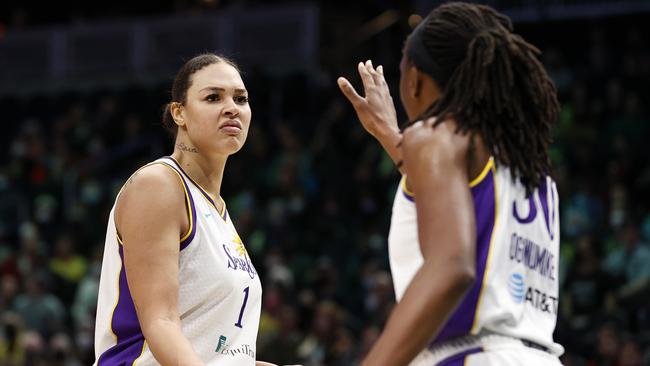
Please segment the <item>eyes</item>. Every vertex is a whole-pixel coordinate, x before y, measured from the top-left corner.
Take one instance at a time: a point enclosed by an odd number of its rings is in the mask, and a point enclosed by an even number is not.
[[[205,98],[206,101],[211,103],[220,101],[224,98],[219,94],[217,93],[208,94]],[[233,101],[234,100],[236,104],[242,105],[246,104],[250,101],[249,100],[248,96],[244,95],[238,95],[233,97]]]

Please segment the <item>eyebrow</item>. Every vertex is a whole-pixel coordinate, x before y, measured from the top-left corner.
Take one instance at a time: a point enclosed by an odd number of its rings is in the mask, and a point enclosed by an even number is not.
[[[212,86],[213,87],[206,87],[200,90],[201,91],[209,90],[214,91],[218,91],[222,92],[226,90],[226,89],[220,87],[216,87]],[[235,93],[241,93],[239,94],[247,93],[247,90],[242,88],[238,88],[234,89]]]

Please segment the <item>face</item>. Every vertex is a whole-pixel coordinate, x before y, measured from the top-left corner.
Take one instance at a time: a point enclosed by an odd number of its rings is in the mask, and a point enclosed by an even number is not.
[[[424,113],[431,104],[441,96],[441,90],[431,76],[418,70],[416,66],[408,59],[405,48],[402,53],[402,58],[400,64],[400,97],[401,101],[409,120],[412,121]]]
[[[417,117],[416,111],[416,102],[413,91],[413,86],[416,82],[414,72],[414,66],[409,62],[405,52],[403,51],[400,63],[400,81],[399,85],[400,99],[410,122]]]
[[[230,155],[240,150],[246,140],[251,118],[251,111],[248,101],[248,95],[238,70],[224,62],[219,62],[203,68],[192,75],[191,85],[187,92],[186,102],[181,106],[173,109],[174,118],[179,125],[179,137],[182,138],[181,131],[185,131],[190,143],[201,153],[224,155]]]

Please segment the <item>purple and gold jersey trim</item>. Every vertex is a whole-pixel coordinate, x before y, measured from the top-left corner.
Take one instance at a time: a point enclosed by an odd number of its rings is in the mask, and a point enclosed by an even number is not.
[[[121,262],[121,266],[118,278],[118,299],[112,313],[110,327],[111,331],[116,338],[116,344],[104,352],[98,359],[98,366],[125,365],[136,365],[137,361],[144,353],[146,346],[146,342],[142,333],[128,285],[124,265],[124,259],[123,246],[119,245],[119,253]]]
[[[188,231],[180,239],[180,246],[182,251],[194,238],[196,231],[196,211],[193,199],[188,186],[183,177],[176,168],[167,163],[158,161],[148,164],[139,169],[135,173],[146,167],[156,164],[160,164],[169,168],[178,176],[182,184],[182,185],[186,199],[186,204],[189,223]],[[123,241],[116,226],[116,235],[119,244],[124,245]]]
[[[483,169],[481,173],[469,183],[469,187],[471,188],[477,185],[484,180],[489,171],[494,167],[494,163],[493,158],[490,158]],[[412,202],[415,202],[415,193],[409,190],[407,184],[407,176],[403,174],[400,184],[401,190],[405,198]]]
[[[485,178],[489,172],[495,168],[494,161],[494,160],[491,156],[488,161],[484,167],[481,173],[469,183],[469,187],[472,188],[481,183]]]
[[[183,169],[180,163],[175,159],[171,156],[167,156],[170,160],[174,161],[180,170],[190,181],[202,194],[206,199],[215,209],[223,220],[226,221],[228,216],[228,213],[226,209],[226,202],[219,196],[218,198],[222,201],[223,206],[221,210],[217,207],[214,201],[204,188],[192,179]]]
[[[476,229],[476,280],[459,305],[449,318],[436,338],[430,343],[430,347],[446,340],[467,335],[474,331],[482,293],[484,286],[490,252],[492,245],[494,229],[496,226],[498,203],[496,176],[496,168],[491,158],[480,176],[472,181],[471,191],[475,213]]]
[[[403,194],[406,199],[412,202],[415,202],[415,194],[411,191],[408,189],[406,181],[407,179],[406,175],[404,175],[401,180],[400,184],[401,190]]]
[[[181,250],[188,246],[193,239],[196,233],[196,210],[193,198],[188,187],[187,183],[181,174],[175,167],[170,164],[164,162],[160,162],[165,166],[169,167],[173,172],[177,174],[182,183],[186,198],[186,203],[188,211],[189,223],[189,228],[187,233],[180,239],[181,243],[180,244]]]

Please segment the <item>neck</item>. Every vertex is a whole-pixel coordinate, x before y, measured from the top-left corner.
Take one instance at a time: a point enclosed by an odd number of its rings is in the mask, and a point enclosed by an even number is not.
[[[220,190],[227,157],[222,155],[209,155],[198,153],[198,151],[189,149],[185,146],[188,144],[181,145],[181,142],[177,142],[172,156],[180,165],[187,175],[188,175],[198,184],[217,202],[217,198],[220,197]]]
[[[442,93],[436,82],[427,74],[419,72],[419,74],[421,87],[420,92],[420,98],[418,98],[416,108],[417,110],[413,118],[419,117],[441,97]]]
[[[421,100],[415,107],[414,105],[413,112],[407,117],[409,117],[409,121],[413,122],[417,122],[414,120],[420,118],[433,104],[437,99],[432,100],[426,99],[428,100]]]

